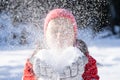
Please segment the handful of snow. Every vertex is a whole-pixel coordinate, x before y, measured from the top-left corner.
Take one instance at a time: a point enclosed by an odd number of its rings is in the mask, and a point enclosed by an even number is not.
[[[69,66],[79,58],[77,57],[82,57],[83,56],[83,52],[82,54],[81,52],[78,48],[74,47],[68,47],[68,48],[62,51],[58,51],[54,50],[50,49],[52,50],[46,50],[44,49],[39,51],[35,56],[35,58],[39,58],[40,60],[44,62],[48,65],[50,66],[58,72],[61,73],[62,70],[63,72],[63,69],[67,66]]]

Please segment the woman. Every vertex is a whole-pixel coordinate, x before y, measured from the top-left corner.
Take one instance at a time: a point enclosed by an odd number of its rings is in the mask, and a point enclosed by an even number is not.
[[[86,45],[82,40],[78,40],[76,36],[77,36],[77,25],[74,16],[68,11],[64,9],[55,9],[51,11],[50,11],[47,16],[45,20],[44,27],[44,36],[46,41],[47,47],[46,49],[39,50],[39,51],[34,53],[31,58],[30,57],[27,61],[24,69],[23,80],[99,80],[99,76],[97,75],[97,71],[96,60],[91,56],[90,56]],[[63,65],[59,65],[63,62],[65,63]],[[56,54],[60,56],[55,56]],[[66,54],[67,56],[67,57],[65,56]],[[71,61],[73,62],[69,62],[71,60]],[[68,65],[68,62],[70,63]],[[71,55],[73,56],[68,56]],[[66,53],[65,51],[66,49]],[[49,54],[46,54],[47,53]],[[83,54],[85,55],[82,55]],[[75,56],[76,55],[78,56]],[[54,58],[55,57],[57,58]],[[65,59],[66,58],[68,59]],[[71,59],[74,59],[72,60]],[[60,66],[62,67],[59,67]]]

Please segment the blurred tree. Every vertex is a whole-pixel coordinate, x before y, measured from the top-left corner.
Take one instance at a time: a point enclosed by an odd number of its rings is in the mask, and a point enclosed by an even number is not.
[[[111,30],[114,35],[119,34],[120,37],[120,1],[120,0],[109,0],[111,5],[110,6],[111,20],[110,18],[111,22],[110,20],[111,24],[110,27],[111,25]],[[119,27],[119,31],[117,32],[116,33],[115,25],[118,25]]]
[[[46,15],[49,11],[55,8],[64,8],[70,10],[74,14],[79,28],[84,29],[82,28],[91,27],[93,29],[94,35],[97,32],[102,31],[100,30],[106,26],[106,25],[110,24],[109,14],[109,1],[107,0],[0,0],[0,10],[1,12],[4,11],[11,13],[13,16],[12,15],[13,23],[14,25],[18,25],[15,23],[24,22],[29,22],[33,24],[37,27],[41,29],[43,28],[43,22]]]

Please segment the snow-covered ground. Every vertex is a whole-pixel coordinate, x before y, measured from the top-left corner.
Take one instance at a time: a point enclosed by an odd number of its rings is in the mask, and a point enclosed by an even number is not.
[[[119,73],[120,75],[120,69],[119,71],[120,66],[119,61],[120,63],[120,39],[99,39],[92,41],[92,43],[93,44],[89,45],[89,49],[90,53],[100,64],[98,64],[98,70],[100,78],[100,80],[119,80],[120,78]],[[14,50],[16,49],[12,50],[8,49],[10,50],[1,50],[0,53],[0,80],[21,80],[23,72],[23,67],[27,58],[32,54],[33,50],[34,49],[29,50],[25,49],[19,50],[21,49]]]
[[[99,65],[98,66],[98,70],[100,78],[100,80],[119,80],[120,78],[119,73],[120,75],[120,69],[119,71],[120,65],[119,61],[120,63],[120,39],[104,39],[102,40],[96,40],[93,46],[90,46],[89,49],[91,54],[98,62],[99,63],[101,64]]]

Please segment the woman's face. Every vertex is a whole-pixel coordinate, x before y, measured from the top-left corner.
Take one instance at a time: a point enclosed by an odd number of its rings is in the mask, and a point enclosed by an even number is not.
[[[65,48],[71,46],[73,46],[74,40],[75,37],[73,36],[75,36],[74,33],[73,25],[72,24],[68,19],[64,18],[57,18],[55,19],[50,21],[47,28],[46,34],[46,38],[47,44],[49,48],[58,48],[56,49],[61,48]]]

